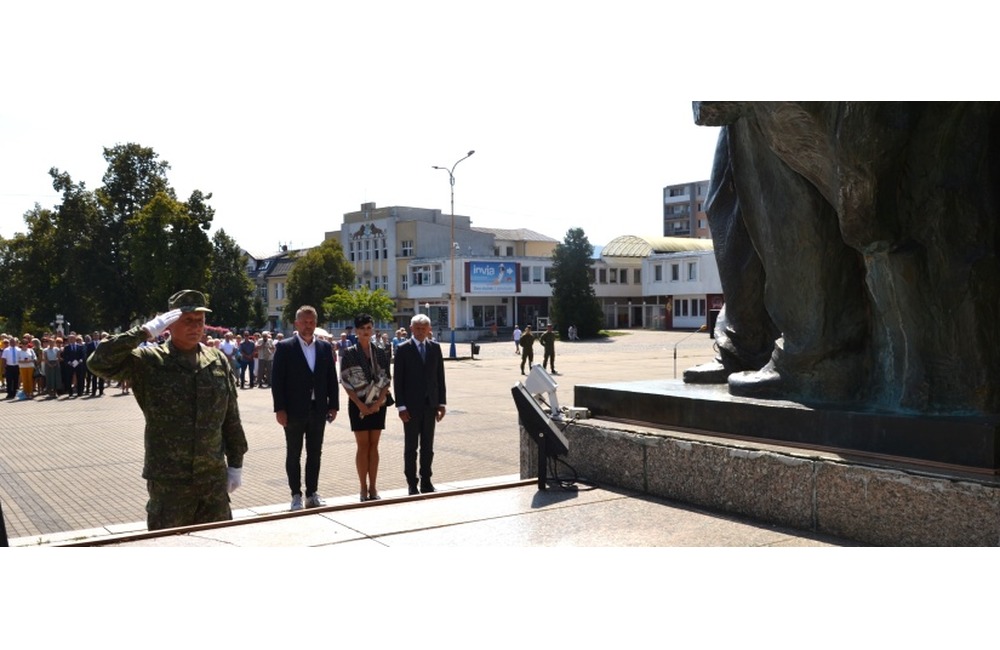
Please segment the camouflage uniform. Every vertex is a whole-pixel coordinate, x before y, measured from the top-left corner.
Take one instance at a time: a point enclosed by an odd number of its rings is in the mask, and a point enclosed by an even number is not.
[[[200,345],[195,365],[169,343],[139,347],[147,338],[147,331],[136,327],[101,344],[90,358],[88,368],[95,374],[106,379],[127,380],[145,417],[145,458],[142,476],[146,479],[149,495],[147,523],[149,530],[232,519],[227,488],[227,466],[241,467],[248,445],[239,416],[236,385],[227,360],[219,350]]]
[[[555,350],[556,334],[554,330],[547,330],[538,337],[538,341],[543,345],[543,369],[548,367],[553,374],[555,371],[554,365],[555,361]]]
[[[527,362],[528,370],[530,371],[533,360],[533,345],[535,341],[535,337],[527,327],[520,339],[521,353],[521,373],[525,375],[525,365]]]

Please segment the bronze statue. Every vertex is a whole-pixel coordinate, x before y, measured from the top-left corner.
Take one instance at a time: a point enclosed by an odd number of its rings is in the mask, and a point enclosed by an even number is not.
[[[707,210],[726,303],[715,328],[720,352],[716,362],[685,371],[685,382],[727,383],[733,395],[843,404],[897,412],[994,414],[1000,412],[1000,312],[1000,102],[695,102],[695,123],[722,126],[712,173]]]

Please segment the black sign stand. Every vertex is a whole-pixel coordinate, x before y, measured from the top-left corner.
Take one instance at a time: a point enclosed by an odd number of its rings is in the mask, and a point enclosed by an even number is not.
[[[9,547],[4,517],[3,515],[2,502],[0,502],[0,547]]]

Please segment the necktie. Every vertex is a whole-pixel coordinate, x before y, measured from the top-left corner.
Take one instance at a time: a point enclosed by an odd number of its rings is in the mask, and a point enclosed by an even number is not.
[[[418,345],[419,352],[422,360],[426,360],[425,351],[425,347],[423,342],[420,342]]]

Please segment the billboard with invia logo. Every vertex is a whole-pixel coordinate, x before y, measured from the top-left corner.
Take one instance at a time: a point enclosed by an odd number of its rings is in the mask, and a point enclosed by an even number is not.
[[[467,281],[466,292],[472,294],[511,294],[520,292],[520,277],[519,264],[512,262],[489,262],[471,261],[466,263],[466,275]]]

